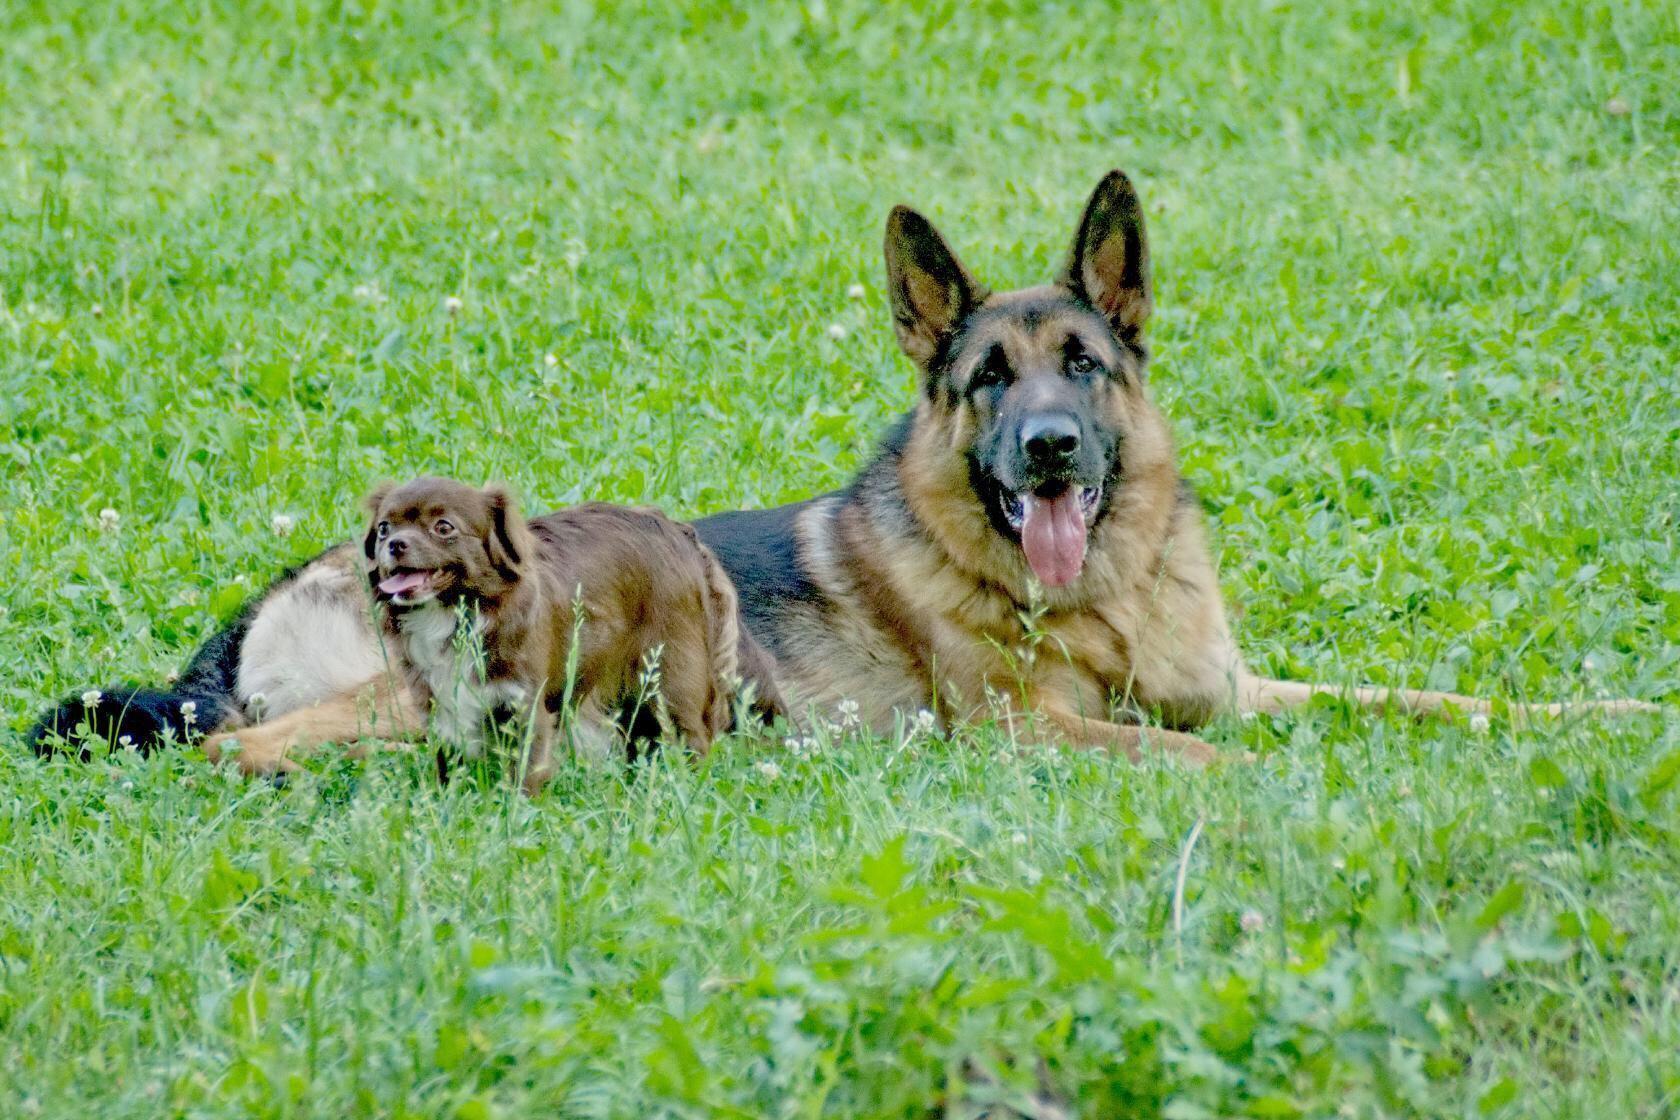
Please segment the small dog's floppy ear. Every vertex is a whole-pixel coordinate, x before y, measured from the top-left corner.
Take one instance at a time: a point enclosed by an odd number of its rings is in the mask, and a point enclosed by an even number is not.
[[[393,488],[393,484],[387,482],[380,484],[367,494],[363,501],[364,507],[370,519],[368,528],[364,538],[363,547],[364,556],[371,566],[376,559],[377,533],[377,517],[382,504]]]
[[[896,333],[902,349],[924,370],[928,370],[959,322],[989,294],[983,286],[975,282],[931,223],[919,213],[905,206],[896,206],[889,216],[884,242],[889,291]]]
[[[1133,186],[1125,173],[1114,169],[1099,183],[1086,206],[1063,284],[1084,297],[1107,319],[1119,337],[1129,343],[1136,342],[1153,307],[1150,261],[1142,209]]]
[[[500,484],[489,484],[482,491],[489,512],[490,528],[485,544],[491,564],[503,578],[511,582],[518,579],[522,568],[533,554],[536,542],[511,493]]]

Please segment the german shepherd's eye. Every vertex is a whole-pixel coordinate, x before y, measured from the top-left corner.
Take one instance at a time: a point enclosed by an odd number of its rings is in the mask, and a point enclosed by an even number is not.
[[[1065,367],[1070,374],[1081,376],[1088,376],[1102,371],[1104,367],[1095,357],[1076,343],[1070,342],[1067,349]]]
[[[1001,347],[994,347],[989,350],[985,359],[971,376],[968,388],[971,393],[1002,386],[1008,385],[1014,376]]]
[[[447,538],[454,535],[457,531],[455,526],[449,521],[445,519],[440,519],[433,524],[433,531],[439,538]]]
[[[376,531],[378,539],[383,539],[387,537],[391,531],[391,527],[389,521],[379,521]]]

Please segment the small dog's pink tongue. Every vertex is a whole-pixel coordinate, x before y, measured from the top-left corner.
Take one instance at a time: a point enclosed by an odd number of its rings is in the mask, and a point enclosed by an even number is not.
[[[402,594],[415,590],[424,585],[427,579],[427,572],[411,571],[400,573],[387,577],[378,584],[379,590],[388,595]]]
[[[1023,549],[1030,567],[1040,582],[1049,587],[1062,587],[1073,581],[1082,569],[1087,543],[1087,529],[1075,487],[1069,487],[1055,499],[1047,499],[1029,494],[1024,496],[1024,516],[1021,534]]]

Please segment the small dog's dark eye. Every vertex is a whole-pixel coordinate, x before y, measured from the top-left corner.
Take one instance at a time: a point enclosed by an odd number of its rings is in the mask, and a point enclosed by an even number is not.
[[[453,535],[456,530],[454,525],[449,521],[445,519],[440,519],[433,525],[433,530],[435,534],[441,537],[447,537]]]
[[[388,521],[380,521],[377,526],[377,534],[378,538],[382,539],[388,536],[391,528]]]

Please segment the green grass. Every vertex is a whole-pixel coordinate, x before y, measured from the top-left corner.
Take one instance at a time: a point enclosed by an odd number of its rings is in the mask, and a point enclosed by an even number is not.
[[[589,497],[660,504],[681,515],[795,499],[842,483],[914,389],[883,306],[878,240],[890,204],[915,202],[995,287],[1047,278],[1098,175],[1124,165],[1149,205],[1159,287],[1153,382],[1207,505],[1243,647],[1268,672],[1548,698],[1617,693],[1676,702],[1680,667],[1680,7],[1666,3],[1166,4],[1109,11],[947,3],[891,12],[839,0],[778,9],[353,3],[11,4],[0,15],[0,697],[12,728],[65,690],[164,675],[274,572],[357,529],[356,497],[377,478],[430,471],[509,479],[533,507]],[[925,1116],[1045,1081],[1077,1116],[1660,1116],[1680,1108],[1680,728],[1673,717],[1515,732],[1381,722],[1325,706],[1294,718],[1214,726],[1210,735],[1261,760],[1204,776],[1072,755],[1013,757],[995,733],[904,744],[833,735],[804,757],[734,742],[699,769],[662,761],[632,775],[570,770],[534,805],[483,782],[436,790],[423,758],[325,761],[283,790],[228,778],[191,753],[68,764],[0,751],[0,1116]]]

